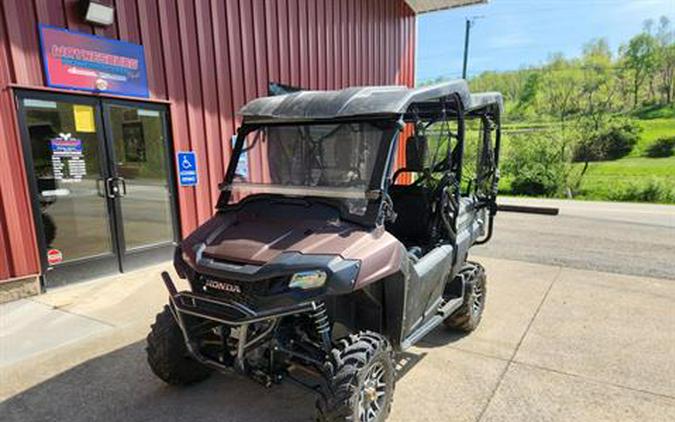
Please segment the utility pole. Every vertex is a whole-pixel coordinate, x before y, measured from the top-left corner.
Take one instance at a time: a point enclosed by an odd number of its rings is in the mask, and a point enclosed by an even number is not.
[[[467,74],[468,52],[469,47],[470,30],[474,23],[476,19],[483,18],[485,16],[475,16],[471,17],[467,17],[465,20],[465,39],[464,50],[463,63],[462,78],[466,80]]]

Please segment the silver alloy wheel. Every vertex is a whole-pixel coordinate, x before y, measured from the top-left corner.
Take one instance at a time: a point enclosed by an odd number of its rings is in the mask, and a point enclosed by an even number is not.
[[[358,418],[360,422],[370,422],[376,420],[383,408],[385,404],[386,384],[384,381],[385,373],[384,365],[380,362],[376,362],[369,369],[359,393]]]

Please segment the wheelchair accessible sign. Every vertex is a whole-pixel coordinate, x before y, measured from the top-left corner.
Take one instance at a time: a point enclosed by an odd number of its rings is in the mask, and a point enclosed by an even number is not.
[[[177,152],[177,163],[179,179],[179,186],[192,187],[198,185],[198,179],[196,157],[195,153],[191,151],[186,152]]]

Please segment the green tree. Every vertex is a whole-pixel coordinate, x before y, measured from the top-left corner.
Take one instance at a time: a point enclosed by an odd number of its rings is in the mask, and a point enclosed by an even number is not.
[[[514,194],[554,196],[563,192],[566,185],[566,179],[569,172],[569,161],[565,151],[564,142],[559,133],[553,132],[548,132],[544,135],[531,133],[509,135],[508,149],[502,167],[505,173],[511,180],[511,189]]]
[[[534,105],[540,88],[541,82],[541,73],[536,70],[531,72],[526,76],[522,91],[519,94],[518,102],[517,107],[522,110],[526,110]]]
[[[642,32],[631,39],[628,44],[622,47],[620,52],[623,60],[623,65],[630,72],[632,85],[633,107],[637,109],[639,102],[639,95],[640,89],[648,78],[650,78],[657,66],[658,59],[657,55],[658,45],[655,38],[650,34],[646,32]]]
[[[578,100],[580,73],[575,63],[567,60],[560,54],[552,55],[548,63],[544,68],[542,72],[541,95],[541,111],[556,118],[561,125],[563,132],[566,130],[566,120],[578,110]]]
[[[583,47],[583,55],[581,61],[581,71],[579,101],[579,108],[583,118],[588,120],[592,123],[590,128],[593,132],[600,130],[611,113],[616,111],[617,103],[616,99],[617,89],[616,73],[612,61],[612,54],[605,39],[594,39]]]
[[[666,16],[662,16],[659,20],[659,26],[656,35],[656,39],[658,43],[657,59],[659,86],[662,97],[662,101],[666,104],[670,104],[673,100],[673,88],[675,80],[675,31],[672,30],[670,21]]]

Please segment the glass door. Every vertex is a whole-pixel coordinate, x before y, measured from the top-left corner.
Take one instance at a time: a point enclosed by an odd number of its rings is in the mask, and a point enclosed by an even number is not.
[[[38,238],[42,257],[43,268],[50,285],[58,285],[90,275],[116,271],[119,267],[117,240],[115,236],[112,186],[108,169],[99,108],[95,99],[34,93],[18,96],[19,115],[24,142],[24,149],[32,193]]]
[[[166,114],[164,107],[146,104],[140,105],[136,103],[106,100],[103,104],[103,116],[107,137],[111,145],[112,174],[119,189],[119,201],[117,211],[120,217],[120,252],[123,270],[144,265],[150,257],[171,257],[175,238],[171,174],[169,164],[171,155],[167,151],[168,144],[166,122]]]
[[[165,107],[161,105],[102,99],[73,95],[21,91],[16,94],[28,176],[30,181],[37,234],[45,282],[48,287],[95,277],[103,274],[124,271],[171,258],[176,235],[177,220],[174,211],[174,186]]]

